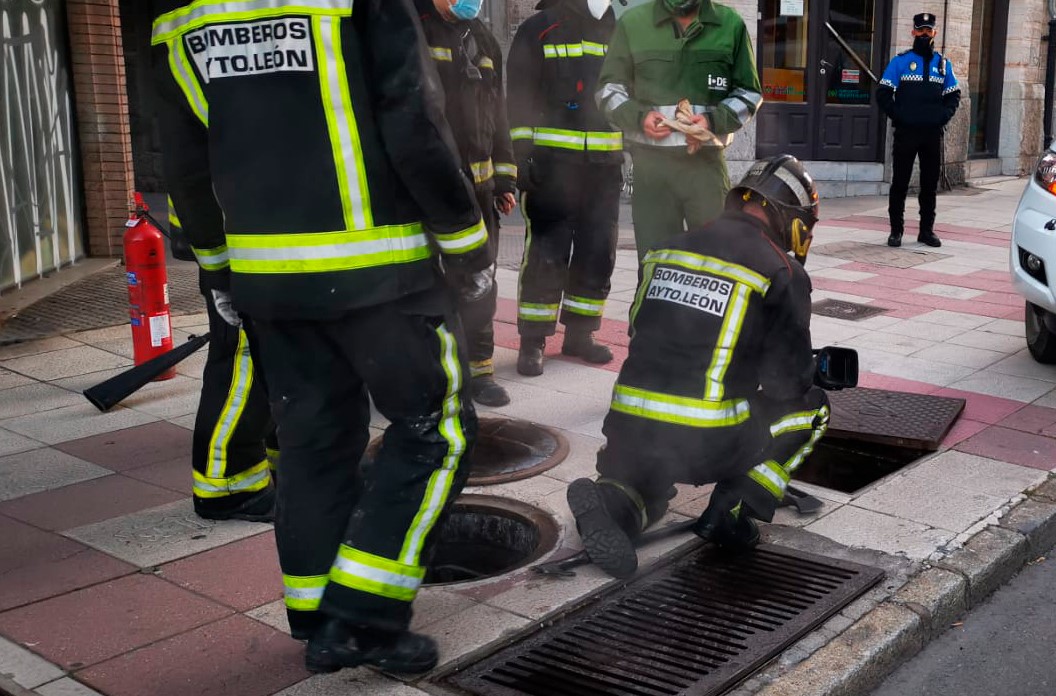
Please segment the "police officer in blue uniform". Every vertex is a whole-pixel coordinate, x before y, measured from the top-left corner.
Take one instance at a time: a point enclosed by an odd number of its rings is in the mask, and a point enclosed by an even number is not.
[[[956,113],[960,99],[960,88],[950,61],[934,50],[936,19],[935,14],[921,13],[914,16],[913,48],[894,57],[885,70],[877,91],[877,102],[894,127],[893,176],[889,196],[889,216],[891,230],[887,245],[900,247],[903,234],[905,201],[915,157],[920,158],[920,224],[918,241],[932,247],[941,247],[941,242],[934,232],[937,188],[941,164],[941,146],[944,128]]]

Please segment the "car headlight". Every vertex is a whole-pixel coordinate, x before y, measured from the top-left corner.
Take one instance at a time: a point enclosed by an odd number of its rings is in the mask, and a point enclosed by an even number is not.
[[[1056,195],[1056,153],[1049,151],[1038,162],[1034,176],[1036,182],[1052,194]]]

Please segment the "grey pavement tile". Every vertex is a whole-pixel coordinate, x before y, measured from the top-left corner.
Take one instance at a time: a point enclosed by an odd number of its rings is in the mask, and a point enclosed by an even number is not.
[[[139,567],[149,568],[268,531],[271,525],[233,520],[220,522],[201,519],[194,513],[192,501],[189,499],[65,531],[64,535]]]
[[[41,448],[10,455],[0,458],[0,501],[9,500],[31,494],[50,490],[112,474],[112,471],[51,448]]]
[[[83,403],[34,414],[4,420],[0,420],[0,427],[4,428],[49,444],[55,444],[94,435],[120,430],[158,420],[148,414],[117,407],[105,413],[100,412],[85,399]]]
[[[946,479],[923,475],[907,475],[882,484],[856,499],[853,505],[860,507],[958,534],[990,515],[1008,501],[1010,496],[991,495],[955,487]]]
[[[83,392],[86,390],[127,371],[130,367],[119,367],[56,380],[47,383],[54,386],[59,387],[68,391],[77,393],[79,399],[83,399]]]
[[[466,610],[478,603],[470,597],[438,587],[426,587],[420,589],[413,603],[413,617],[410,629],[418,632],[424,627]]]
[[[862,369],[869,372],[908,379],[940,386],[947,386],[971,376],[976,372],[975,368],[947,364],[935,363],[931,361],[913,357],[894,356],[876,360],[870,359],[861,361]],[[876,353],[866,353],[867,357],[874,358]]]
[[[131,342],[131,328],[128,323],[109,327],[94,329],[67,334],[67,337],[78,342],[91,345],[124,339]]]
[[[700,486],[694,486],[683,484],[676,484],[677,495],[669,502],[669,509],[674,512],[687,517],[699,517],[705,510],[710,501],[710,495],[714,487],[713,483]]]
[[[603,419],[608,411],[609,403],[608,394],[603,398],[591,398],[586,396],[541,390],[541,395],[528,398],[522,396],[524,385],[516,385],[511,391],[511,403],[501,410],[501,414],[506,416],[577,431],[579,426]]]
[[[331,674],[320,674],[285,689],[273,696],[429,696],[425,692],[366,668],[344,669]]]
[[[1040,364],[1032,358],[1028,350],[1024,348],[1013,355],[1007,357],[993,365],[992,371],[1007,375],[1051,382],[1056,382],[1056,366]]]
[[[871,333],[871,331],[847,322],[830,321],[824,322],[815,317],[811,321],[810,329],[813,342],[816,346],[827,345],[848,340],[861,335]]]
[[[178,373],[186,376],[201,379],[207,359],[207,350],[204,348],[186,358],[177,365],[176,369]]]
[[[193,431],[195,426],[196,414],[189,414],[187,415],[168,419],[168,421],[174,424],[187,429]],[[381,433],[372,433],[371,438]]]
[[[485,495],[512,498],[525,503],[538,506],[551,494],[566,487],[564,482],[545,475],[537,475],[522,480],[499,484],[483,486],[467,486],[464,490],[465,494]]]
[[[439,648],[441,665],[448,663],[526,627],[531,622],[527,618],[489,605],[478,604],[470,608],[422,628],[422,631],[436,639]]]
[[[878,274],[866,272],[849,270],[837,267],[819,269],[811,273],[811,277],[818,277],[844,281],[854,282],[876,277]]]
[[[990,318],[966,313],[943,310],[934,310],[913,318],[916,320],[928,323],[961,328],[966,329],[974,329],[992,321]]]
[[[131,366],[132,362],[128,359],[91,346],[80,345],[76,347],[63,349],[37,355],[33,355],[7,360],[2,363],[2,367],[39,380],[54,380],[122,366]]]
[[[945,344],[937,344],[914,353],[913,357],[936,362],[980,369],[990,366],[1005,358],[1005,353],[964,346]]]
[[[487,600],[487,604],[531,619],[536,620],[563,608],[610,584],[613,580],[594,565],[587,565],[575,569],[575,576],[570,578],[558,578],[536,574],[531,575],[511,588]]]
[[[1002,497],[1010,498],[1033,486],[1048,477],[1044,471],[954,450],[948,450],[922,462],[906,474],[937,480],[950,487]]]
[[[927,336],[930,341],[946,341],[953,337],[964,333],[967,329],[963,327],[934,324],[914,318],[901,320],[884,328],[883,332],[914,337]]]
[[[597,439],[604,439],[603,431],[604,418],[603,416],[581,424],[569,426],[569,430],[573,432]]]
[[[131,360],[134,358],[134,347],[131,337],[123,338],[93,343],[92,346],[99,349],[125,358]]]
[[[44,447],[44,443],[31,439],[10,431],[0,428],[0,457],[2,457],[39,448]]]
[[[840,341],[840,345],[857,349],[876,349],[900,355],[909,355],[921,350],[937,346],[936,342],[923,337],[923,335],[912,336],[890,333],[882,331],[871,331],[849,339]]]
[[[31,689],[64,676],[64,671],[57,666],[37,656],[23,647],[0,636],[0,673],[7,676],[19,685],[27,689]]]
[[[34,380],[25,376],[0,368],[0,391],[33,383]],[[9,398],[5,394],[4,399]]]
[[[848,293],[834,291],[820,290],[814,290],[811,294],[811,298],[813,302],[818,302],[825,299],[832,299],[868,305],[874,303],[875,299],[870,297]]]
[[[159,382],[151,382],[121,402],[122,406],[165,419],[169,419],[196,413],[202,389],[202,381],[176,374],[172,379]]]
[[[207,313],[203,312],[201,313],[173,316],[170,321],[173,328],[180,328],[200,326],[208,326],[209,322]]]
[[[953,389],[989,395],[1027,403],[1035,401],[1049,392],[1053,386],[1051,382],[1019,377],[995,372],[990,369],[984,369],[966,378],[946,385]]]
[[[596,475],[596,460],[597,452],[604,443],[604,439],[592,437],[571,431],[559,431],[565,436],[569,443],[569,452],[565,459],[560,464],[546,472],[547,476],[567,483],[582,477],[592,477]]]
[[[1019,351],[1025,344],[1025,338],[978,330],[972,330],[948,340],[949,344],[977,348],[999,352],[1009,355]]]
[[[84,402],[83,397],[52,385],[37,382],[6,390],[0,394],[0,419],[4,419],[47,411]]]
[[[60,336],[45,339],[25,342],[0,347],[0,362],[19,357],[78,347],[82,344],[74,340]]]
[[[39,696],[103,696],[102,694],[68,677],[60,679],[37,688],[36,691]]]
[[[807,530],[827,537],[844,545],[878,550],[892,554],[902,555],[915,560],[924,560],[938,548],[953,539],[954,535],[950,532],[933,529],[921,524],[849,505],[845,505],[807,526]]]
[[[1025,337],[1025,327],[1023,322],[1005,319],[995,319],[979,327],[985,331],[1023,338]]]
[[[529,377],[517,374],[515,370],[516,351],[510,350],[509,364],[512,369],[508,371],[499,369],[505,364],[505,359],[496,358],[496,374],[504,382],[504,386],[511,391],[511,398],[530,398],[541,396],[547,391],[608,397],[617,376],[615,372],[585,366],[579,363],[557,359],[547,359],[544,365],[544,375]],[[525,386],[525,390],[505,384],[506,382]]]
[[[938,297],[949,298],[963,300],[969,300],[986,293],[985,291],[953,285],[949,285],[937,283],[930,283],[913,288],[911,292]]]
[[[254,619],[272,627],[287,635],[291,632],[290,631],[284,600],[280,599],[245,612],[246,615]]]

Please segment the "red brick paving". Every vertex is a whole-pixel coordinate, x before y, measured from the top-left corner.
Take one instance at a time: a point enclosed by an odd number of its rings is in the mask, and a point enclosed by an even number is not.
[[[999,422],[1000,426],[1030,433],[1051,436],[1056,425],[1056,409],[1049,408],[1032,405],[1027,405]]]
[[[29,523],[40,528],[57,531],[70,529],[177,501],[186,497],[178,493],[116,474],[10,500],[0,504],[0,513]]]
[[[1050,470],[1056,467],[1056,439],[996,426],[990,426],[976,435],[958,444],[955,449],[965,452],[1043,470]]]
[[[966,406],[961,418],[973,420],[992,425],[998,423],[1025,407],[1022,402],[948,388],[940,388],[933,392],[934,395],[966,399]]]
[[[125,471],[123,475],[157,486],[180,493],[185,497],[191,495],[192,481],[192,468],[189,449],[173,459]]]
[[[272,628],[243,616],[234,616],[167,639],[79,672],[77,678],[109,696],[267,696],[310,677],[303,667],[303,644]]]
[[[236,542],[165,565],[161,567],[160,577],[240,611],[245,611],[282,598],[283,590],[274,534],[270,532]]]
[[[948,448],[952,448],[989,427],[987,423],[972,420],[961,417],[953,426],[942,442],[942,446]]]
[[[176,452],[190,452],[192,436],[191,431],[164,421],[160,421],[118,431],[80,439],[56,445],[56,449],[118,472],[171,460]]]

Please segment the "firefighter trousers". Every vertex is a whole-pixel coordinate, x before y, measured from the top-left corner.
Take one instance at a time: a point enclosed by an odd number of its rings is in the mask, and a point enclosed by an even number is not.
[[[205,297],[210,329],[210,337],[192,443],[193,499],[197,509],[218,512],[237,508],[271,483],[269,461],[275,458],[274,432],[265,386],[251,356],[246,333],[224,321],[217,312],[211,293],[205,292]]]
[[[889,221],[893,232],[902,233],[904,229],[904,216],[905,204],[915,159],[919,157],[920,169],[919,186],[920,232],[933,232],[936,213],[936,197],[941,168],[941,154],[942,130],[938,128],[895,128],[893,143],[893,173],[889,196]]]
[[[607,440],[597,457],[599,483],[609,482],[625,491],[643,515],[643,528],[656,522],[666,512],[671,486],[676,483],[698,485],[716,483],[712,503],[720,501],[731,510],[742,501],[752,517],[766,521],[771,520],[791,476],[811,452],[827,428],[829,413],[828,396],[822,389],[814,387],[801,398],[778,402],[760,394],[750,399],[750,417],[738,425],[704,428],[657,421],[610,410],[602,428]]]
[[[538,338],[554,335],[558,316],[569,330],[592,332],[599,328],[615,262],[622,172],[620,165],[587,165],[556,161],[549,164],[537,187],[522,195],[522,212],[526,221],[525,248],[519,278],[518,307],[518,329],[521,337]]]
[[[356,625],[396,631],[408,628],[411,606],[425,574],[431,537],[468,476],[468,466],[461,466],[476,437],[476,417],[466,388],[465,361],[456,338],[459,324],[448,299],[438,291],[429,291],[428,310],[405,300],[357,310],[333,321],[253,321],[253,332],[267,380],[281,448],[275,530],[291,633],[297,638],[308,638],[326,614]],[[369,439],[369,397],[390,422],[377,455],[368,469],[360,472],[360,461]]]
[[[633,149],[634,187],[632,193],[632,215],[638,258],[642,259],[649,250],[663,247],[669,240],[686,230],[699,227],[716,218],[723,212],[730,183],[723,152],[716,148],[706,148],[691,156],[681,148],[638,148]]]
[[[497,284],[493,282],[491,289],[482,297],[470,300],[460,296],[457,303],[459,316],[465,333],[465,346],[469,364],[470,375],[474,377],[493,373],[494,335],[493,324],[497,306]],[[489,256],[495,260],[498,252],[500,227],[498,214],[495,208],[493,189],[478,189],[477,194],[478,203],[483,215],[488,234]],[[494,262],[488,271],[494,280],[496,268]]]

